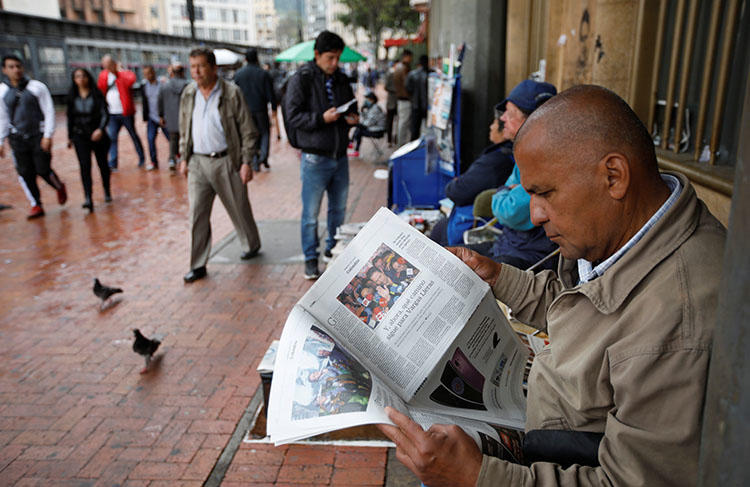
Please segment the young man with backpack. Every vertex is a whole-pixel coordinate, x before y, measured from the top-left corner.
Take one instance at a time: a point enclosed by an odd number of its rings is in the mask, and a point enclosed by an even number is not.
[[[357,106],[353,103],[345,113],[339,113],[336,108],[354,99],[348,77],[338,68],[338,62],[345,45],[340,36],[328,31],[323,31],[317,37],[314,46],[314,59],[299,69],[289,80],[283,103],[284,117],[288,138],[291,145],[302,150],[301,162],[302,198],[301,237],[305,261],[304,278],[311,279],[319,278],[318,261],[318,248],[319,244],[317,224],[323,193],[327,193],[328,201],[327,227],[328,235],[324,252],[324,259],[331,257],[331,250],[335,244],[336,229],[344,222],[348,192],[349,176],[347,152],[349,128],[358,123]]]

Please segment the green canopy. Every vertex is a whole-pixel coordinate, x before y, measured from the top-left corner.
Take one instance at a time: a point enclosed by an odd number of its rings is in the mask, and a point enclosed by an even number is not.
[[[285,50],[278,55],[274,60],[281,62],[291,62],[308,61],[314,59],[314,40],[310,40],[293,46]],[[365,61],[367,58],[358,52],[345,46],[340,59],[339,62],[344,63],[361,61]]]

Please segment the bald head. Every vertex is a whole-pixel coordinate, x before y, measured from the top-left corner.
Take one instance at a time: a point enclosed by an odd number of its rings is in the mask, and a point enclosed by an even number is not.
[[[579,85],[566,90],[555,96],[530,115],[517,134],[515,141],[516,146],[523,143],[523,138],[538,125],[544,126],[541,132],[554,150],[574,157],[570,162],[586,160],[596,161],[608,153],[617,152],[627,157],[633,170],[645,172],[652,177],[658,177],[658,169],[653,142],[646,128],[626,102],[613,92],[603,87],[592,85]]]
[[[610,91],[596,86],[577,86],[555,96],[531,114],[519,130],[514,143],[514,154],[520,173],[522,185],[531,196],[530,215],[532,223],[543,227],[548,237],[560,246],[563,257],[571,259],[583,258],[592,262],[600,261],[611,255],[633,236],[656,211],[670,193],[659,175],[653,144],[647,131],[636,115],[622,99]]]

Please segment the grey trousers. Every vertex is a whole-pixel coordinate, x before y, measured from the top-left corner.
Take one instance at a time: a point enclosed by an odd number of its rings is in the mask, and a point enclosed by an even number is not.
[[[398,126],[398,137],[397,142],[399,146],[411,141],[411,101],[405,100],[397,100]]]
[[[211,244],[210,214],[215,196],[218,195],[228,214],[236,230],[243,252],[260,249],[260,238],[248,198],[247,187],[242,182],[239,174],[229,157],[213,158],[194,154],[189,160],[188,183],[189,210],[191,227],[191,257],[190,268],[194,269],[205,266],[209,259]]]

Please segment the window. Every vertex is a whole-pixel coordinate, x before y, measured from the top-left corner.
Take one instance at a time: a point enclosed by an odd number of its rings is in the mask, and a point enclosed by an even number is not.
[[[200,20],[204,20],[204,7],[200,6],[196,6],[195,8],[194,6],[195,14],[195,19],[196,21]]]

